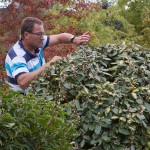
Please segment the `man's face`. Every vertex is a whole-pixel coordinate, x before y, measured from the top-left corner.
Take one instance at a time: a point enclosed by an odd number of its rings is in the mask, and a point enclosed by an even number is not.
[[[44,30],[44,29],[43,25],[35,24],[33,30],[33,32],[29,33],[28,34],[28,43],[31,47],[35,48],[39,48],[42,47],[42,42],[44,38],[44,33],[45,35]]]

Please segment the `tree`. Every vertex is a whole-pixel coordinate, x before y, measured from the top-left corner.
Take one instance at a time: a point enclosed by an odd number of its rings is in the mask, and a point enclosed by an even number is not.
[[[97,9],[99,9],[100,6],[93,3],[87,3],[80,1],[78,3],[74,3],[74,1],[70,0],[56,0],[58,1],[50,0],[38,0],[40,1],[32,0],[13,0],[13,2],[8,7],[8,8],[0,10],[1,15],[0,22],[0,53],[1,59],[0,64],[4,69],[4,61],[6,53],[14,43],[15,42],[19,39],[20,31],[20,26],[22,19],[28,16],[32,16],[40,18],[44,23],[47,35],[48,34],[54,34],[64,32],[69,32],[76,35],[82,34],[85,31],[81,31],[76,24],[84,17],[86,17],[86,14],[91,12]],[[60,45],[58,46],[53,46],[55,47],[48,48],[44,51],[46,60],[47,61],[55,55],[65,56],[69,53],[74,52],[76,48],[74,45]],[[0,71],[0,75],[2,78],[2,83],[3,81],[5,76],[4,71]],[[63,17],[64,19],[61,18]]]
[[[150,47],[150,9],[149,8],[145,8],[143,21],[142,22],[143,28],[142,32],[143,34],[143,38],[141,42],[142,42],[144,46],[146,46]]]
[[[150,47],[149,31],[146,21],[147,22],[150,18],[149,12],[150,8],[150,1],[148,0],[142,0],[144,1],[138,0],[118,0],[118,5],[122,10],[122,14],[128,22],[134,25],[137,33],[138,33],[138,35],[134,37],[135,42],[139,44],[141,44],[147,47]]]

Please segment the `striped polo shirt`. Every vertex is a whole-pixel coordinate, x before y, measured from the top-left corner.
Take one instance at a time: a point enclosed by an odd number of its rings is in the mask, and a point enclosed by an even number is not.
[[[5,61],[5,65],[8,81],[9,84],[15,91],[20,90],[23,92],[25,92],[25,90],[22,90],[20,86],[18,85],[17,80],[17,79],[21,74],[35,71],[36,70],[42,66],[44,63],[45,65],[45,60],[43,52],[44,49],[48,46],[49,42],[49,36],[44,36],[44,41],[43,39],[42,47],[40,48],[36,48],[35,51],[36,55],[32,54],[32,53],[25,49],[21,40],[18,40],[14,45],[8,52]]]

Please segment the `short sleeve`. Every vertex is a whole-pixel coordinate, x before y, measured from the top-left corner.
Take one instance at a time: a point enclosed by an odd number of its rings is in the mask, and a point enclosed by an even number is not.
[[[12,75],[15,79],[16,81],[17,79],[21,74],[29,72],[26,61],[25,60],[23,57],[18,57],[20,56],[16,57],[12,60],[12,65],[10,67],[12,74]]]
[[[50,38],[50,36],[44,36],[43,45],[42,43],[42,47],[43,51],[49,44]]]

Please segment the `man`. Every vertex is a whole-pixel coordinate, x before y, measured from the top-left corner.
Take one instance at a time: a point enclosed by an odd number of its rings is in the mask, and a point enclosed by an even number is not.
[[[22,21],[21,28],[21,39],[16,42],[13,47],[9,50],[7,55],[6,57],[5,64],[8,80],[8,82],[12,88],[16,91],[16,90],[20,90],[24,93],[25,93],[25,89],[29,86],[30,82],[33,80],[44,71],[44,69],[52,63],[59,60],[60,59],[59,55],[52,58],[49,62],[45,63],[44,54],[43,56],[43,51],[46,47],[51,46],[58,44],[65,43],[73,43],[77,45],[84,44],[88,41],[90,37],[88,33],[89,32],[87,32],[82,35],[77,37],[69,33],[64,33],[53,35],[45,35],[44,30],[44,25],[42,21],[37,18],[33,17],[27,17]]]

